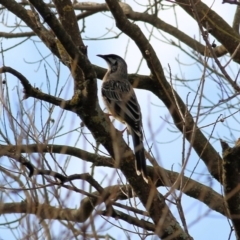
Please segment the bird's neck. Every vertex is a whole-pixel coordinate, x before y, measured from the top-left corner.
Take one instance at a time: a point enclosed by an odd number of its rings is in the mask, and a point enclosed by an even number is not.
[[[113,80],[126,79],[128,79],[128,74],[125,72],[120,71],[112,72],[111,72],[110,68],[106,73],[104,77],[105,80],[106,78],[106,80],[110,78]]]

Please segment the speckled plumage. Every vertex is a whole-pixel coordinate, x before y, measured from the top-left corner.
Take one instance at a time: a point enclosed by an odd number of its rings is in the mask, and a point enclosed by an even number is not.
[[[142,123],[142,119],[140,107],[137,100],[135,93],[131,85],[128,80],[127,75],[127,66],[125,62],[122,58],[118,56],[113,54],[107,55],[97,55],[105,60],[108,64],[109,68],[103,79],[102,87],[101,91],[103,100],[106,107],[113,117],[126,124],[128,129],[132,136],[136,161],[136,171],[139,176],[141,173],[145,181],[148,182],[147,172],[146,167],[146,161],[145,157],[143,144]]]

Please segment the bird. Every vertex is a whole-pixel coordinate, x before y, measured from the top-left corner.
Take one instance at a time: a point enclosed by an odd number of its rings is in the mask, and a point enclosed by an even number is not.
[[[135,93],[132,86],[128,80],[127,64],[123,58],[117,55],[113,54],[109,54],[107,55],[96,55],[102,58],[106,61],[108,65],[108,69],[103,79],[102,83],[101,92],[104,104],[109,112],[113,117],[126,125],[129,131],[132,136],[133,143],[135,156],[135,166],[137,175],[141,175],[147,184],[148,182],[148,176],[146,166],[146,160],[144,152],[143,139],[143,134],[142,119],[141,110]]]

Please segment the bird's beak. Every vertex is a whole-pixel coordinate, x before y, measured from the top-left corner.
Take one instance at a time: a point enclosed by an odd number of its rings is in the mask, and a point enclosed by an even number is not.
[[[109,66],[110,66],[110,62],[108,57],[105,55],[100,55],[100,54],[96,56],[100,57],[106,61]]]
[[[105,56],[103,55],[97,54],[99,55],[95,55],[104,59],[105,59]]]

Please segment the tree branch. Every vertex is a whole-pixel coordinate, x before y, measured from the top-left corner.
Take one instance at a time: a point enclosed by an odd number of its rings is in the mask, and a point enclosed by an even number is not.
[[[52,30],[55,34],[67,52],[71,57],[83,71],[85,76],[85,80],[92,80],[96,77],[91,65],[89,61],[75,45],[73,41],[63,27],[59,22],[54,15],[47,6],[42,0],[29,0],[38,11],[41,15],[46,23],[50,26]]]
[[[234,30],[238,33],[239,33],[240,19],[240,6],[237,6],[236,11],[234,15],[233,23],[232,26]]]
[[[54,35],[53,35],[51,31],[49,31],[41,24],[39,24],[39,20],[38,22],[32,11],[28,10],[25,9],[21,4],[16,2],[13,0],[0,0],[0,4],[4,6],[11,12],[19,18],[26,23],[27,26],[31,28],[53,53],[60,58]]]
[[[13,39],[17,38],[24,37],[30,37],[35,36],[37,35],[33,32],[26,32],[18,33],[14,33],[0,32],[0,37],[9,39],[10,38],[15,38]]]
[[[201,24],[203,25],[205,29],[207,29],[211,28],[211,35],[215,37],[227,50],[232,56],[233,54],[237,48],[240,41],[240,37],[238,33],[232,28],[217,14],[210,8],[205,4],[202,1],[194,0],[194,5],[197,5],[197,13],[194,13],[189,3],[189,0],[176,0],[180,7],[184,9],[189,15],[195,19],[195,14],[198,14],[200,19],[201,19]],[[240,63],[240,49],[236,52],[238,53],[233,56],[233,60],[238,63]]]
[[[160,62],[154,50],[137,25],[131,24],[123,14],[123,13],[119,7],[118,12],[115,5],[113,14],[116,20],[117,26],[126,34],[132,39],[133,39],[139,48],[142,54],[146,60],[149,68],[154,76],[151,79],[152,89],[155,94],[162,100],[167,107],[174,121],[177,128],[183,133],[183,129],[185,129],[185,136],[197,153],[199,157],[203,160],[212,176],[219,181],[220,180],[219,173],[221,173],[221,168],[219,171],[218,164],[219,159],[221,159],[219,155],[212,146],[195,124],[193,118],[189,112],[181,98],[179,96],[176,91],[172,90],[170,85],[166,79]],[[181,117],[183,115],[187,117],[184,123]],[[193,129],[195,130],[195,135],[194,139],[192,139]],[[178,103],[178,107],[174,101],[175,97]],[[113,4],[113,1],[108,1],[110,7],[110,2]],[[179,110],[181,110],[181,115],[179,111]]]
[[[240,211],[239,207],[240,199],[240,146],[236,146],[232,148],[229,147],[226,143],[221,140],[220,141],[223,152],[223,181],[224,191],[227,208],[228,210],[236,233],[237,239],[240,239]]]
[[[18,78],[21,82],[24,88],[25,94],[25,99],[30,96],[38,99],[46,101],[62,108],[68,110],[75,112],[77,107],[71,103],[73,102],[68,101],[43,93],[39,90],[37,88],[33,88],[27,79],[20,73],[13,69],[9,67],[1,67],[0,72],[8,72],[12,74]],[[132,83],[137,81],[139,83],[139,87],[150,91],[160,98],[162,100],[166,102],[166,99],[161,91],[158,90],[158,85],[153,79],[146,76],[137,75],[133,74],[134,75],[129,75],[129,79]],[[203,153],[204,145],[197,144],[193,146],[197,152],[200,152],[199,156],[205,161],[213,161],[213,159],[218,159],[220,158],[213,148],[208,149],[212,145],[207,145]],[[99,78],[103,77],[105,73],[105,69],[95,66],[96,71],[98,72]],[[199,142],[206,141],[204,136],[199,133],[197,138]],[[217,168],[212,170],[216,172],[217,176],[218,174]],[[176,118],[176,122],[180,119]],[[212,162],[213,166],[216,163]],[[197,132],[201,133],[198,129]],[[175,117],[173,114],[173,118]]]
[[[124,212],[120,212],[120,211],[115,210],[110,213],[107,211],[102,211],[101,215],[109,217],[110,216],[115,219],[117,220],[120,219],[130,224],[133,224],[135,226],[140,227],[144,229],[149,231],[154,232],[155,228],[154,224],[153,224],[150,222],[146,221],[142,219],[139,219],[135,217],[130,216],[129,214],[125,214]]]
[[[240,5],[240,2],[237,0],[223,0],[222,2],[223,4],[226,3],[238,5]]]
[[[93,163],[94,166],[101,166],[106,167],[115,168],[113,159],[109,157],[106,157],[94,154],[75,147],[60,145],[32,144],[27,145],[19,145],[15,146],[11,145],[0,145],[1,150],[0,152],[0,156],[7,156],[12,158],[23,164],[25,162],[29,162],[31,165],[31,169],[33,169],[33,175],[41,174],[55,177],[59,178],[63,182],[73,180],[79,176],[77,175],[73,175],[69,178],[58,173],[52,171],[39,169],[33,165],[27,160],[24,157],[24,161],[19,161],[16,153],[21,154],[25,153],[29,154],[34,153],[46,153],[65,154],[79,158],[85,161]],[[222,214],[223,215],[228,216],[224,206],[223,199],[220,195],[210,188],[184,176],[182,184],[184,187],[183,192],[187,195],[201,201],[206,204],[209,208]],[[157,187],[165,186],[172,187],[173,183],[177,180],[179,173],[167,170],[157,166],[152,167],[148,166],[148,172],[151,179],[155,178],[157,173],[158,179],[156,183]],[[181,186],[177,185],[174,187],[179,190]],[[170,181],[165,181],[164,179],[168,179]]]
[[[0,69],[0,74],[3,73],[10,73],[19,79],[24,88],[24,95],[23,99],[28,99],[26,98],[31,97],[51,103],[62,108],[62,109],[69,110],[73,112],[75,111],[74,107],[71,105],[70,101],[65,101],[65,100],[42,92],[37,88],[32,87],[32,86],[29,82],[21,73],[10,67],[4,66],[1,68]]]
[[[187,45],[197,52],[204,56],[212,57],[212,56],[209,51],[206,51],[206,46],[205,46],[178,29],[178,28],[174,27],[171,25],[163,21],[154,15],[150,15],[146,13],[142,13],[131,11],[131,12],[127,14],[127,17],[133,20],[138,21],[146,22],[157,28],[162,30],[177,38],[179,40]],[[219,57],[224,56],[227,52],[224,46],[219,46],[214,48],[214,51],[217,57]]]

